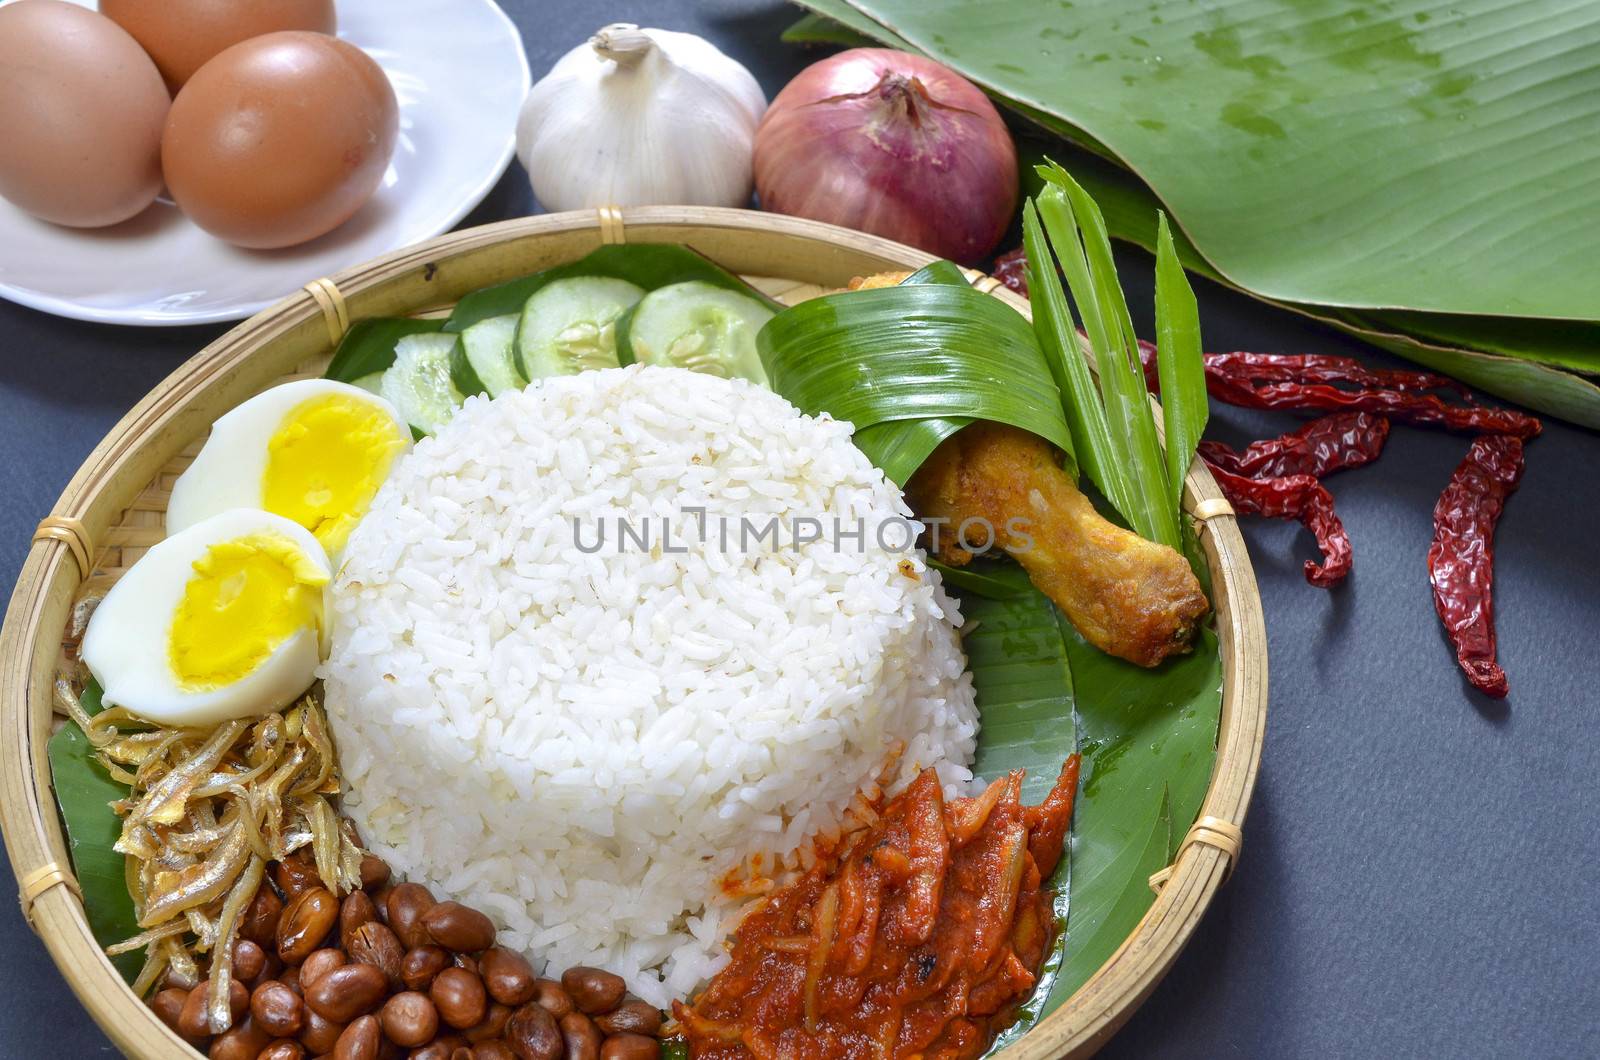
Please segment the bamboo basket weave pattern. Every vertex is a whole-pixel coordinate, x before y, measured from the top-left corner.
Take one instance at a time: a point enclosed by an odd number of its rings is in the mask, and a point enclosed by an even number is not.
[[[10,604],[0,642],[0,819],[26,914],[80,1000],[118,1046],[130,1056],[176,1060],[196,1055],[128,990],[89,932],[49,784],[45,744],[55,725],[53,679],[73,602],[84,593],[104,590],[164,536],[164,513],[175,480],[193,460],[216,418],[252,395],[288,379],[321,375],[338,337],[355,321],[376,316],[441,314],[472,290],[580,257],[600,244],[630,241],[689,244],[789,305],[844,284],[854,275],[921,267],[930,256],[884,240],[813,222],[742,211],[676,206],[542,216],[458,232],[321,280],[234,329],[191,359],[130,412],[86,461],[37,534]],[[1185,507],[1201,521],[1223,654],[1224,694],[1217,760],[1205,802],[1173,864],[1150,880],[1157,899],[1134,933],[1075,996],[1003,1053],[1004,1060],[1086,1056],[1102,1044],[1160,981],[1239,855],[1240,829],[1259,765],[1266,709],[1266,643],[1254,577],[1230,510],[1208,475],[1196,469],[1186,482]],[[986,276],[974,284],[1026,312],[1027,304]]]

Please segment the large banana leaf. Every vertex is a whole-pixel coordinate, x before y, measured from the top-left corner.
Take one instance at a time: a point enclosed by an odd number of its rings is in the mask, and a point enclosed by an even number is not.
[[[1593,233],[1600,220],[1600,104],[1600,7],[1557,0],[1470,0],[1445,9],[1430,0],[1332,0],[1317,4],[1276,0],[1213,0],[1204,6],[1172,0],[1131,8],[1121,0],[1044,4],[1029,0],[848,0],[864,18],[849,25],[881,39],[898,39],[955,67],[991,92],[1056,119],[1108,148],[1155,190],[1205,257],[1236,284],[1275,300],[1344,307],[1591,320],[1600,316],[1593,284]]]
[[[1600,327],[1580,322],[1535,322],[1402,313],[1361,313],[1261,299],[1271,305],[1317,319],[1389,351],[1459,379],[1479,389],[1591,429],[1600,429],[1600,386],[1590,379],[1552,366],[1580,367],[1593,362],[1600,367]],[[1155,251],[1160,204],[1153,194],[1131,175],[1079,151],[1071,156],[1069,169],[1100,205],[1112,236]],[[1233,287],[1180,233],[1173,233],[1177,256],[1186,269]]]

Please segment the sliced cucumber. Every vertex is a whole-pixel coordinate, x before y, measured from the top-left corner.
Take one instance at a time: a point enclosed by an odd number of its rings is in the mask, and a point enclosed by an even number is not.
[[[618,367],[615,339],[615,320],[644,296],[643,289],[627,281],[602,277],[575,277],[551,282],[532,295],[524,306],[516,333],[516,366],[523,378],[530,381],[552,376],[573,374],[588,369]]]
[[[727,378],[740,377],[765,385],[769,382],[758,352],[755,335],[775,313],[758,299],[698,280],[658,288],[644,297],[628,320],[626,340],[638,363],[681,367]]]
[[[396,362],[383,375],[380,392],[413,428],[431,435],[452,418],[464,399],[452,382],[450,360],[457,336],[445,333],[407,335],[395,345]]]
[[[380,371],[363,376],[352,381],[352,385],[376,395],[382,396],[381,384],[384,372]]]
[[[462,356],[484,391],[492,398],[508,391],[524,388],[528,383],[515,366],[514,344],[519,318],[516,313],[488,318],[470,326],[461,333],[456,355]],[[456,374],[458,390],[463,373],[458,365]]]

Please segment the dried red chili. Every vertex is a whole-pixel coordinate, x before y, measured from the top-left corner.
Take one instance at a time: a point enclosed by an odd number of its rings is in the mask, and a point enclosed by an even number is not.
[[[1451,430],[1532,438],[1539,434],[1543,427],[1538,419],[1514,410],[1472,405],[1451,405],[1432,394],[1386,389],[1345,390],[1328,384],[1272,383],[1257,384],[1249,379],[1213,371],[1208,360],[1207,387],[1212,396],[1231,404],[1257,409],[1344,410],[1372,412],[1413,424],[1440,426]]]
[[[1463,384],[1447,376],[1423,371],[1371,368],[1352,358],[1315,354],[1288,355],[1241,352],[1204,354],[1208,370],[1258,382],[1315,383],[1342,383],[1358,387],[1412,391],[1449,390],[1467,398],[1469,392]]]
[[[1404,391],[1450,390],[1466,398],[1471,394],[1464,385],[1450,377],[1423,371],[1371,368],[1351,358],[1319,354],[1289,355],[1230,352],[1203,354],[1208,377],[1217,376],[1250,381],[1254,383],[1343,384],[1366,389],[1386,389]],[[1156,344],[1138,339],[1139,351],[1148,386],[1153,394],[1159,391]]]
[[[1477,437],[1438,500],[1434,513],[1434,538],[1427,557],[1437,611],[1456,650],[1458,661],[1470,683],[1490,697],[1503,698],[1508,692],[1507,677],[1496,661],[1497,646],[1493,610],[1493,542],[1496,525],[1508,496],[1517,488],[1525,466],[1523,440],[1509,436]]]
[[[1291,475],[1310,475],[1321,478],[1335,471],[1362,466],[1375,460],[1381,453],[1389,432],[1389,420],[1363,412],[1331,414],[1312,421],[1298,429],[1275,438],[1252,442],[1242,453],[1220,442],[1200,441],[1198,448],[1200,455],[1211,465],[1236,474],[1254,478],[1267,478]]]
[[[1296,519],[1314,534],[1324,559],[1321,565],[1308,560],[1304,568],[1306,580],[1314,586],[1328,588],[1341,582],[1350,572],[1352,565],[1352,548],[1347,534],[1335,511],[1332,495],[1312,475],[1300,474],[1268,478],[1252,478],[1233,473],[1215,465],[1208,465],[1217,484],[1237,513]]]

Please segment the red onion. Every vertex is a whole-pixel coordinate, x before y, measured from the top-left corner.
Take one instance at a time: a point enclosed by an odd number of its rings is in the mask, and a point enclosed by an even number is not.
[[[990,252],[1010,225],[1018,197],[1017,157],[1010,135],[991,102],[978,88],[945,66],[923,57],[888,49],[862,48],[845,51],[806,68],[777,95],[757,130],[754,149],[755,183],[763,208],[858,229],[903,242],[959,262],[974,263]]]

